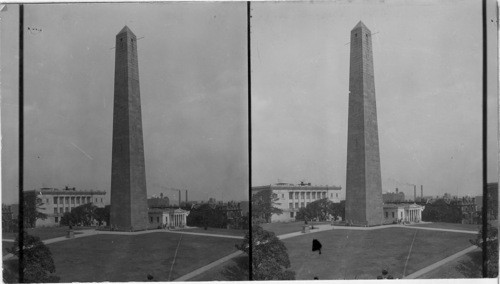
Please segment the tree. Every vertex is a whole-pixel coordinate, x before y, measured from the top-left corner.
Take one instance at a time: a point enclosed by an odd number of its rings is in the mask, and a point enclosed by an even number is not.
[[[109,227],[110,221],[110,205],[107,205],[103,208],[99,207],[95,209],[94,214],[95,219],[98,223],[100,227],[103,223],[104,221]]]
[[[56,270],[49,248],[41,241],[39,237],[34,236],[24,233],[23,245],[24,243],[23,252],[23,261],[22,265],[24,282],[29,283],[53,283],[59,281],[59,277],[54,274]],[[19,237],[17,237],[14,246],[8,250],[11,253],[18,257],[20,256],[19,245]]]
[[[41,198],[38,197],[36,191],[25,191],[24,194],[24,200],[23,204],[24,214],[24,220],[23,222],[25,227],[30,228],[35,227],[37,218],[43,220],[47,218],[46,214],[41,213],[39,210],[44,209],[42,207],[44,204]]]
[[[337,221],[339,218],[339,217],[343,219],[341,220],[345,220],[345,200],[343,200],[339,202],[341,203],[333,203],[332,206],[332,210],[331,214]]]
[[[315,218],[320,221],[324,221],[328,219],[330,215],[336,218],[341,217],[344,219],[345,215],[345,201],[341,201],[340,203],[335,203],[327,198],[322,198],[324,199],[317,200],[313,202],[308,204],[305,208],[300,208],[295,219],[300,220],[310,220]]]
[[[462,218],[459,207],[446,203],[445,199],[438,199],[434,203],[425,205],[425,209],[422,213],[422,221],[441,222],[460,223]]]
[[[252,225],[252,280],[295,280],[295,272],[287,269],[291,267],[290,262],[286,247],[282,241],[271,232],[265,230],[257,224]],[[242,243],[235,247],[249,255],[250,234],[247,233]]]
[[[496,278],[498,275],[498,260],[499,262],[498,255],[498,229],[488,223],[486,233],[487,231],[486,246],[487,250],[482,253],[487,255],[486,256],[487,277],[492,278]],[[483,247],[483,228],[481,227],[477,236],[475,240],[470,240],[471,244],[478,246],[482,251]]]
[[[61,219],[60,224],[68,226],[71,225],[76,225],[91,226],[93,221],[97,218],[96,210],[99,208],[91,203],[87,203],[74,208],[71,212],[65,212]],[[107,217],[103,215],[99,217]],[[109,208],[108,211],[109,214]]]
[[[275,206],[278,199],[276,194],[272,193],[272,189],[266,189],[260,191],[252,196],[252,221],[257,222],[263,222],[270,223],[272,214],[282,214],[282,210],[276,207]]]

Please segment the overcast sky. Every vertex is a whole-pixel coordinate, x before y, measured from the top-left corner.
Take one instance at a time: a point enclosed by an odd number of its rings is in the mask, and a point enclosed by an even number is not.
[[[373,51],[383,192],[392,191],[397,187],[413,198],[413,184],[424,186],[424,195],[441,195],[446,192],[453,194],[480,194],[482,190],[482,27],[481,1],[420,1],[418,6],[409,1],[356,1],[352,3],[346,2],[252,3],[252,185],[260,185],[281,182],[297,183],[302,180],[321,185],[341,185],[345,190],[346,170],[350,32],[361,19],[373,33]],[[488,171],[489,181],[497,181],[497,125],[496,73],[491,76],[489,130],[490,128]],[[493,51],[496,46],[496,23],[487,22],[494,38],[489,38]],[[496,72],[496,64],[489,71]],[[491,60],[495,64],[496,53]]]
[[[223,201],[248,199],[248,123],[246,3],[169,3],[165,4],[113,4],[25,5],[25,70],[24,181],[25,189],[71,186],[81,189],[110,190],[112,134],[115,37],[125,24],[139,37],[138,49],[147,186],[149,195],[163,193],[177,201],[178,194],[165,188],[189,189],[190,200],[207,200],[210,196]],[[2,13],[2,134],[3,138],[2,181],[4,203],[16,201],[17,179],[17,68],[18,6],[9,5],[7,11]],[[27,31],[28,26],[42,31]]]

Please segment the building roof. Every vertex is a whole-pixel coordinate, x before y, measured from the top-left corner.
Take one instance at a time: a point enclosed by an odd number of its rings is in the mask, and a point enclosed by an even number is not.
[[[397,208],[410,209],[424,208],[426,207],[416,204],[400,204],[386,203],[388,204],[384,204],[383,207],[384,209],[388,208],[387,209],[391,208],[393,209]]]
[[[26,190],[25,189],[24,194],[31,192],[36,192],[38,196],[39,195],[92,195],[105,195],[107,191],[93,190],[76,190],[76,188],[69,188],[67,187],[63,189],[53,188],[43,188],[32,190]]]
[[[323,190],[340,190],[343,188],[340,186],[318,185],[313,185],[307,184],[301,185],[297,185],[285,183],[277,183],[279,184],[258,186],[252,187],[252,191],[258,191],[266,189],[273,189],[280,190],[278,189],[291,190],[302,190],[306,191]]]

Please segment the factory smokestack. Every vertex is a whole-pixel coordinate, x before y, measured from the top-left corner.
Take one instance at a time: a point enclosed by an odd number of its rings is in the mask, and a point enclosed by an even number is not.
[[[421,185],[421,198],[423,201],[423,185]]]
[[[179,200],[179,209],[181,206],[181,190],[179,190],[179,198],[178,196]]]
[[[398,193],[398,188],[396,188],[396,193]]]
[[[188,200],[188,190],[186,190],[185,195],[185,200],[187,206]]]
[[[416,185],[414,185],[414,202],[416,202],[417,195],[416,190]]]

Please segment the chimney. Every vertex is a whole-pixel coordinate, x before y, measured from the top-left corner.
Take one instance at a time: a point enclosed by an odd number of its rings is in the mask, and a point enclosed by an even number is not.
[[[181,205],[181,190],[179,190],[179,209]]]
[[[414,185],[414,202],[416,202],[417,195],[416,190],[416,185]]]
[[[160,193],[160,198],[163,199],[163,193]]]
[[[187,206],[188,200],[188,190],[186,190],[185,194],[185,198],[186,204]]]
[[[396,193],[398,193],[398,188],[396,188]]]
[[[421,185],[421,199],[423,199],[423,185]]]

